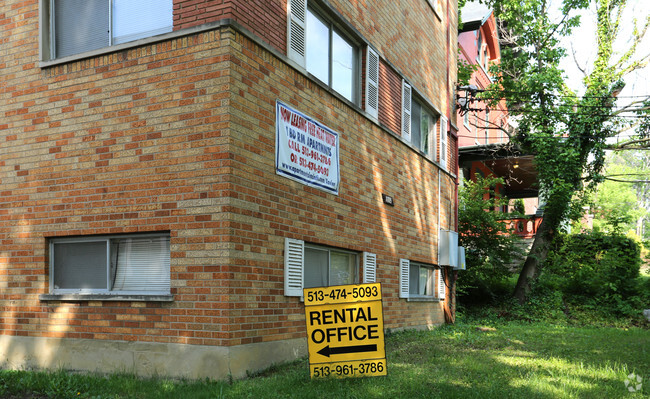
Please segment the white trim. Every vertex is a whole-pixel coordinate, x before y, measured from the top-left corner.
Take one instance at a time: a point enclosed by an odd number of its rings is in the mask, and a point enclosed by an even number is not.
[[[411,123],[412,101],[412,87],[404,80],[402,80],[402,126],[401,130],[402,138],[406,141],[410,143],[411,141]]]
[[[367,252],[363,252],[363,284],[370,283],[376,283],[376,267],[377,263],[376,258],[376,254]]]
[[[304,276],[304,241],[295,239],[285,238],[285,249],[284,292],[284,296],[303,296]]]
[[[379,94],[379,58],[378,53],[373,50],[369,45],[366,54],[366,79],[365,102],[365,111],[375,118],[378,118]]]
[[[409,278],[410,268],[410,261],[407,259],[400,259],[400,273],[399,275],[400,279],[400,283],[399,298],[409,298],[409,286],[410,282]]]
[[[439,159],[441,165],[444,170],[447,170],[448,166],[448,119],[442,115],[440,118],[440,139],[439,137],[440,155]]]
[[[289,0],[287,4],[288,19],[287,28],[287,56],[305,69],[306,63],[306,34],[307,4],[307,0]]]

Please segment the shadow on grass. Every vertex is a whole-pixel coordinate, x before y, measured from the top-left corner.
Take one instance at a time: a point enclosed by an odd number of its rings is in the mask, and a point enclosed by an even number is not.
[[[446,326],[430,332],[407,332],[395,334],[387,338],[388,364],[388,377],[339,380],[333,379],[309,381],[306,361],[289,366],[260,380],[239,381],[228,389],[225,397],[330,398],[558,398],[629,398],[644,397],[642,393],[631,394],[625,389],[624,380],[628,372],[647,373],[649,355],[647,345],[650,340],[650,331],[637,329],[630,330],[563,327],[540,325],[507,324],[493,329],[478,330],[475,325]]]
[[[68,378],[56,373],[46,376],[49,380],[41,383],[41,392],[52,388],[52,383],[60,380],[63,394],[79,392],[78,398],[197,398],[458,398],[497,399],[508,398],[542,399],[569,398],[644,398],[644,393],[629,393],[624,386],[625,377],[633,372],[648,380],[650,330],[632,329],[558,327],[535,323],[531,324],[506,323],[494,327],[480,328],[472,323],[441,327],[432,331],[406,331],[386,336],[388,376],[374,378],[310,380],[307,359],[271,368],[248,379],[230,382],[141,379],[127,375],[100,377],[89,375],[78,375]],[[0,371],[0,389],[26,379],[41,380],[33,375]]]

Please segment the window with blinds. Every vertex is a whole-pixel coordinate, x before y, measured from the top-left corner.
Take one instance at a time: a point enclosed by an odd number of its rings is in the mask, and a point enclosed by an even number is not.
[[[445,299],[446,286],[444,280],[444,270],[442,267],[426,264],[411,261],[407,259],[400,259],[400,298],[404,298],[414,300],[437,300],[441,301]]]
[[[51,44],[53,48],[51,52],[55,59],[128,42],[173,31],[173,0],[50,0]]]
[[[303,296],[303,288],[340,285],[355,284],[359,282],[359,275],[361,275],[363,284],[376,282],[377,270],[377,254],[366,252],[362,252],[362,270],[359,274],[359,253],[338,248],[328,247],[307,243],[301,240],[285,238],[285,296]]]
[[[65,293],[165,295],[170,293],[170,239],[168,234],[156,235],[134,236],[87,237],[54,239],[50,241],[50,272],[51,293],[56,294]]]

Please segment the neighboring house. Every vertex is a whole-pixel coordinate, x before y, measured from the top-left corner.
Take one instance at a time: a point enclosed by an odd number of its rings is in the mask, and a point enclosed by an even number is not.
[[[5,0],[0,3],[0,301],[0,364],[12,368],[46,367],[211,378],[237,377],[306,354],[303,287],[371,282],[381,282],[386,329],[428,328],[453,317],[452,245],[439,248],[457,230],[457,142],[454,103],[455,96],[457,11],[455,1],[237,0],[223,3],[204,0]]]
[[[473,178],[477,173],[485,177],[490,176],[502,177],[505,183],[494,187],[497,194],[512,199],[524,199],[526,217],[512,219],[516,234],[528,239],[532,239],[541,221],[538,196],[537,175],[533,162],[533,156],[524,154],[510,143],[508,133],[514,131],[508,112],[505,100],[501,100],[496,106],[487,106],[487,102],[470,100],[491,84],[490,65],[500,62],[499,32],[493,12],[482,4],[469,1],[461,11],[462,27],[459,31],[459,52],[461,61],[477,66],[469,82],[471,87],[463,87],[458,93],[460,107],[457,118],[459,126],[458,135],[460,174],[466,178]]]

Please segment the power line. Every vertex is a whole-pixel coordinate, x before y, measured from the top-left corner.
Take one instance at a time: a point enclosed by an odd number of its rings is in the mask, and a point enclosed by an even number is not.
[[[639,95],[619,96],[587,96],[569,95],[565,95],[549,93],[544,93],[544,96],[549,97],[561,98],[598,99],[609,99],[632,98],[646,98],[650,99],[650,94]],[[521,91],[507,91],[509,90],[499,91],[498,90],[493,92],[508,94],[508,93],[516,95],[536,95],[540,94],[539,92],[529,91],[531,92]],[[489,90],[478,89],[474,91],[477,93],[486,92],[491,92]]]

